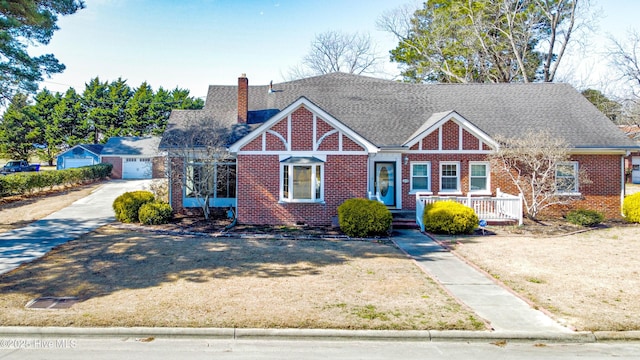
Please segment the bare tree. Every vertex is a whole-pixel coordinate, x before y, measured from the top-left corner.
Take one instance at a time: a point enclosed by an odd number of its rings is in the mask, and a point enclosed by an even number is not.
[[[537,81],[552,82],[566,50],[575,37],[576,30],[588,28],[590,11],[589,0],[457,0],[448,2],[436,1],[426,1],[412,10],[406,5],[382,15],[377,22],[378,27],[393,34],[399,41],[398,46],[391,51],[392,59],[405,67],[404,75],[407,80],[414,81],[463,82],[525,82]]]
[[[239,124],[231,128],[211,118],[203,118],[194,113],[192,117],[188,112],[184,112],[185,120],[180,125],[170,124],[167,128],[163,137],[163,148],[168,149],[170,182],[178,185],[185,190],[185,197],[195,199],[202,210],[205,219],[209,219],[210,215],[211,200],[215,197],[235,197],[236,172],[235,159],[230,156],[226,150],[228,145],[247,133],[246,125]]]
[[[584,171],[578,170],[576,177],[574,164],[569,162],[569,147],[564,139],[552,136],[549,132],[535,132],[531,131],[518,138],[498,138],[501,146],[498,150],[489,156],[493,172],[508,177],[522,194],[527,217],[535,220],[541,211],[550,206],[567,204],[579,198],[575,196],[567,196],[568,193],[576,192],[578,184],[586,184],[591,183]]]
[[[612,68],[616,75],[617,80],[623,82],[624,94],[621,95],[623,99],[619,101],[622,105],[622,109],[621,120],[617,123],[628,125],[640,126],[640,34],[636,31],[631,31],[628,35],[627,39],[623,41],[610,37],[610,43],[606,54],[609,59]]]
[[[375,73],[381,62],[381,57],[377,55],[377,51],[371,39],[370,35],[357,33],[350,34],[337,31],[329,31],[317,35],[311,44],[311,48],[308,54],[303,58],[302,63],[294,67],[289,70],[289,78],[294,79],[336,72],[342,72],[356,74]]]

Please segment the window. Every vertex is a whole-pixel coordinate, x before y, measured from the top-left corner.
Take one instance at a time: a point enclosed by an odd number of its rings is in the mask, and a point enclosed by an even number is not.
[[[578,193],[578,162],[564,162],[556,164],[556,187],[558,193]]]
[[[216,164],[216,178],[215,182],[217,186],[216,187],[216,198],[236,198],[236,164],[228,163]]]
[[[430,176],[430,170],[431,166],[430,162],[417,162],[411,164],[411,191],[431,191]]]
[[[469,168],[470,176],[470,186],[469,188],[470,192],[486,192],[490,191],[489,176],[489,164],[484,162],[469,162],[470,170]]]
[[[313,157],[291,157],[281,162],[281,172],[282,176],[281,187],[281,201],[292,202],[323,202],[323,161]]]
[[[196,198],[210,196],[214,196],[218,198],[236,198],[236,163],[216,163],[205,160],[193,160],[188,163],[186,169],[186,192],[185,197],[190,198]]]
[[[459,162],[440,162],[440,192],[460,192],[459,169]]]

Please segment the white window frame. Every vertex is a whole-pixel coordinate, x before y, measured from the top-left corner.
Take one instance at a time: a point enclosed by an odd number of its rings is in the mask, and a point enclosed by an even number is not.
[[[280,202],[285,203],[324,203],[324,163],[295,164],[287,163],[280,163],[280,179],[279,184]],[[294,198],[294,167],[311,167],[312,171],[310,184],[311,188],[311,199],[298,199]],[[285,168],[287,168],[288,175],[288,179],[285,179]],[[287,191],[285,191],[285,180],[288,180],[287,187]],[[319,192],[317,190],[319,186]]]
[[[460,168],[461,170],[460,162],[456,161],[444,161],[439,163],[439,175],[440,185],[439,183],[440,188],[439,192],[446,194],[452,194],[461,195],[461,173]],[[443,167],[447,165],[455,165],[456,169],[456,189],[443,189]],[[450,176],[446,178],[451,178]]]
[[[578,161],[567,161],[563,162],[559,162],[556,166],[555,175],[556,187],[558,195],[580,195],[579,188],[579,166]],[[573,190],[568,191],[558,188],[558,171],[557,166],[566,166],[570,164],[573,168],[573,174],[572,178],[574,179],[574,186]],[[564,176],[560,178],[571,178],[568,176]]]
[[[422,193],[432,193],[432,180],[431,161],[419,161],[417,162],[410,162],[410,194],[414,194],[419,192]],[[427,189],[418,189],[414,188],[414,165],[427,165],[427,179],[428,185]],[[418,177],[424,177],[423,175]]]
[[[474,194],[491,195],[491,178],[490,173],[491,175],[490,163],[481,161],[470,161],[469,164],[469,193]],[[472,190],[472,186],[471,183],[473,178],[486,178],[486,188],[479,190]],[[484,165],[486,172],[484,177],[476,176],[472,176],[472,165]]]

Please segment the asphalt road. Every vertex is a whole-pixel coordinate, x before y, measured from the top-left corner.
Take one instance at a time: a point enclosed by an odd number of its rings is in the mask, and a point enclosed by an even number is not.
[[[10,338],[0,339],[0,359],[90,359],[94,360],[107,359],[209,359],[253,359],[257,360],[278,359],[404,359],[408,360],[419,359],[466,359],[486,360],[507,359],[544,359],[548,360],[574,358],[587,359],[638,359],[640,355],[640,343],[636,342],[593,343],[587,344],[546,344],[530,342],[517,343],[457,342],[352,341],[278,340],[215,340],[193,339],[155,339],[113,338],[105,339],[39,338]]]

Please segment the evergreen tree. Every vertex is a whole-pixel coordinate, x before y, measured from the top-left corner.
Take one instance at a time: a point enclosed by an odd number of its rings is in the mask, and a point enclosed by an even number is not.
[[[107,119],[111,110],[108,106],[109,102],[108,83],[99,81],[99,77],[96,77],[87,84],[85,84],[85,89],[82,95],[82,115],[88,127],[92,133],[92,137],[91,142],[95,143],[106,142],[107,138],[104,135],[108,127],[108,123]]]
[[[83,1],[79,0],[13,0],[9,1],[0,1],[0,75],[0,103],[12,99],[16,92],[35,93],[38,88],[38,82],[43,80],[43,76],[62,72],[66,68],[51,54],[32,57],[27,52],[27,45],[37,43],[45,45],[49,43],[54,31],[58,29],[56,24],[58,15],[69,15],[84,7]]]
[[[125,128],[126,116],[126,107],[132,96],[132,92],[126,81],[119,77],[116,81],[112,81],[108,86],[108,96],[107,103],[103,105],[106,111],[103,125],[104,131],[103,136],[107,138],[115,136],[119,136],[128,135]]]
[[[172,105],[172,109],[192,109],[196,110],[198,109],[202,109],[204,105],[204,100],[199,98],[194,98],[189,96],[190,91],[186,89],[181,89],[177,87],[171,91]]]
[[[50,142],[62,150],[67,149],[81,143],[93,143],[91,128],[83,115],[83,102],[80,96],[73,88],[69,88],[59,102],[55,105],[53,115],[53,123]]]
[[[442,82],[457,83],[480,82],[528,82],[537,81],[552,82],[565,51],[574,33],[586,19],[579,19],[578,7],[588,9],[589,1],[569,0],[474,0],[428,0],[408,19],[403,18],[408,14],[403,12],[383,17],[379,25],[396,36],[399,41],[398,46],[391,51],[391,59],[402,66],[405,80],[413,82]]]
[[[47,162],[50,166],[52,165],[56,155],[60,150],[58,141],[56,135],[56,130],[54,124],[54,109],[62,97],[58,93],[54,94],[45,89],[37,93],[33,107],[34,114],[38,117],[38,121],[41,123],[43,134],[42,138],[43,142],[38,148],[38,154],[41,159]]]
[[[152,106],[152,111],[157,118],[154,126],[151,130],[151,134],[156,136],[161,135],[166,127],[171,111],[173,107],[180,104],[174,102],[173,97],[171,92],[164,89],[165,88],[160,87],[156,93],[154,94]]]
[[[144,81],[135,91],[132,97],[128,103],[125,110],[126,116],[125,126],[129,135],[140,136],[150,134],[154,128],[158,120],[158,114],[153,111],[152,103],[154,100],[154,96],[152,88]]]
[[[43,141],[43,127],[34,111],[34,107],[30,103],[27,95],[18,92],[13,98],[6,111],[0,124],[0,145],[2,148],[2,153],[11,158],[19,160],[28,160],[35,152],[36,148],[33,144],[41,144]]]

